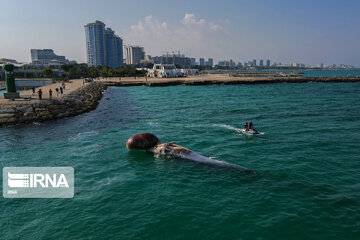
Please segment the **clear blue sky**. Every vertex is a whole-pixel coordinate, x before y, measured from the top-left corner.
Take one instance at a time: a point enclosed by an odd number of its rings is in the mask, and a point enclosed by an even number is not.
[[[337,1],[333,0],[227,0],[220,1],[212,0],[183,0],[179,1],[159,0],[144,1],[136,0],[85,0],[64,0],[60,1],[42,0],[1,0],[0,29],[0,57],[13,58],[19,61],[30,62],[30,48],[53,48],[58,55],[65,55],[68,59],[86,62],[84,25],[99,19],[124,39],[124,44],[143,45],[147,54],[158,55],[168,52],[180,51],[191,57],[214,57],[215,61],[232,58],[235,62],[261,58],[283,63],[300,62],[308,64],[325,63],[360,65],[360,1],[352,0]]]

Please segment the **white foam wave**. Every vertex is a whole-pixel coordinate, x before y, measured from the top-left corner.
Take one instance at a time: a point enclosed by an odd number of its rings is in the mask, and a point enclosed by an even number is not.
[[[158,122],[154,122],[151,121],[147,122],[148,125],[153,126],[159,126],[159,123]]]
[[[91,136],[95,136],[99,133],[96,131],[87,131],[89,132],[85,132],[79,133],[74,136],[69,137],[69,139],[67,140],[72,141],[76,141],[86,139],[86,138]]]

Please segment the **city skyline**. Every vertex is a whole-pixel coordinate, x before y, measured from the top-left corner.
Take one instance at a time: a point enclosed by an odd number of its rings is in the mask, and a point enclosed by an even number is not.
[[[232,59],[236,62],[242,62],[252,59],[269,59],[273,62],[291,63],[296,62],[313,65],[321,63],[328,64],[346,64],[360,66],[359,32],[354,30],[360,26],[360,18],[356,13],[360,3],[348,0],[346,5],[335,1],[305,1],[301,2],[279,1],[275,3],[269,3],[265,1],[250,2],[244,1],[226,1],[220,4],[214,1],[184,1],[189,4],[169,3],[162,1],[154,1],[150,3],[143,1],[134,2],[130,1],[107,1],[103,3],[104,9],[96,8],[94,0],[85,5],[78,2],[71,2],[71,9],[65,1],[60,3],[44,1],[19,1],[15,3],[5,0],[3,5],[5,9],[0,19],[4,23],[0,29],[5,38],[0,38],[0,58],[9,58],[24,62],[31,62],[29,49],[52,49],[71,60],[86,62],[86,48],[83,28],[84,24],[98,20],[102,21],[113,29],[123,40],[125,45],[138,45],[144,47],[147,55],[158,56],[175,50],[196,58],[213,58],[215,63],[227,59]]]

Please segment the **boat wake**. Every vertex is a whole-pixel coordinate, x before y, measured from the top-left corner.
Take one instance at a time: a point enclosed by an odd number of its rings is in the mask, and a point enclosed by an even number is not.
[[[239,129],[232,126],[225,124],[213,124],[213,126],[218,127],[225,128],[226,129],[238,131],[236,130]]]

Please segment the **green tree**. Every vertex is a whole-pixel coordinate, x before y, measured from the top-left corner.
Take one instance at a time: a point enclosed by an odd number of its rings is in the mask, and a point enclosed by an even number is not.
[[[107,66],[87,66],[87,64],[67,64],[62,66],[62,68],[65,72],[66,77],[69,79],[76,79],[82,77],[91,78],[95,78],[100,76],[105,77],[127,77],[140,76],[144,76],[146,75],[146,71],[139,71],[133,66],[127,66],[127,65],[120,67],[116,68],[112,68]]]
[[[43,71],[44,76],[50,78],[52,77],[52,71],[50,67],[48,67],[50,66],[46,67]]]

